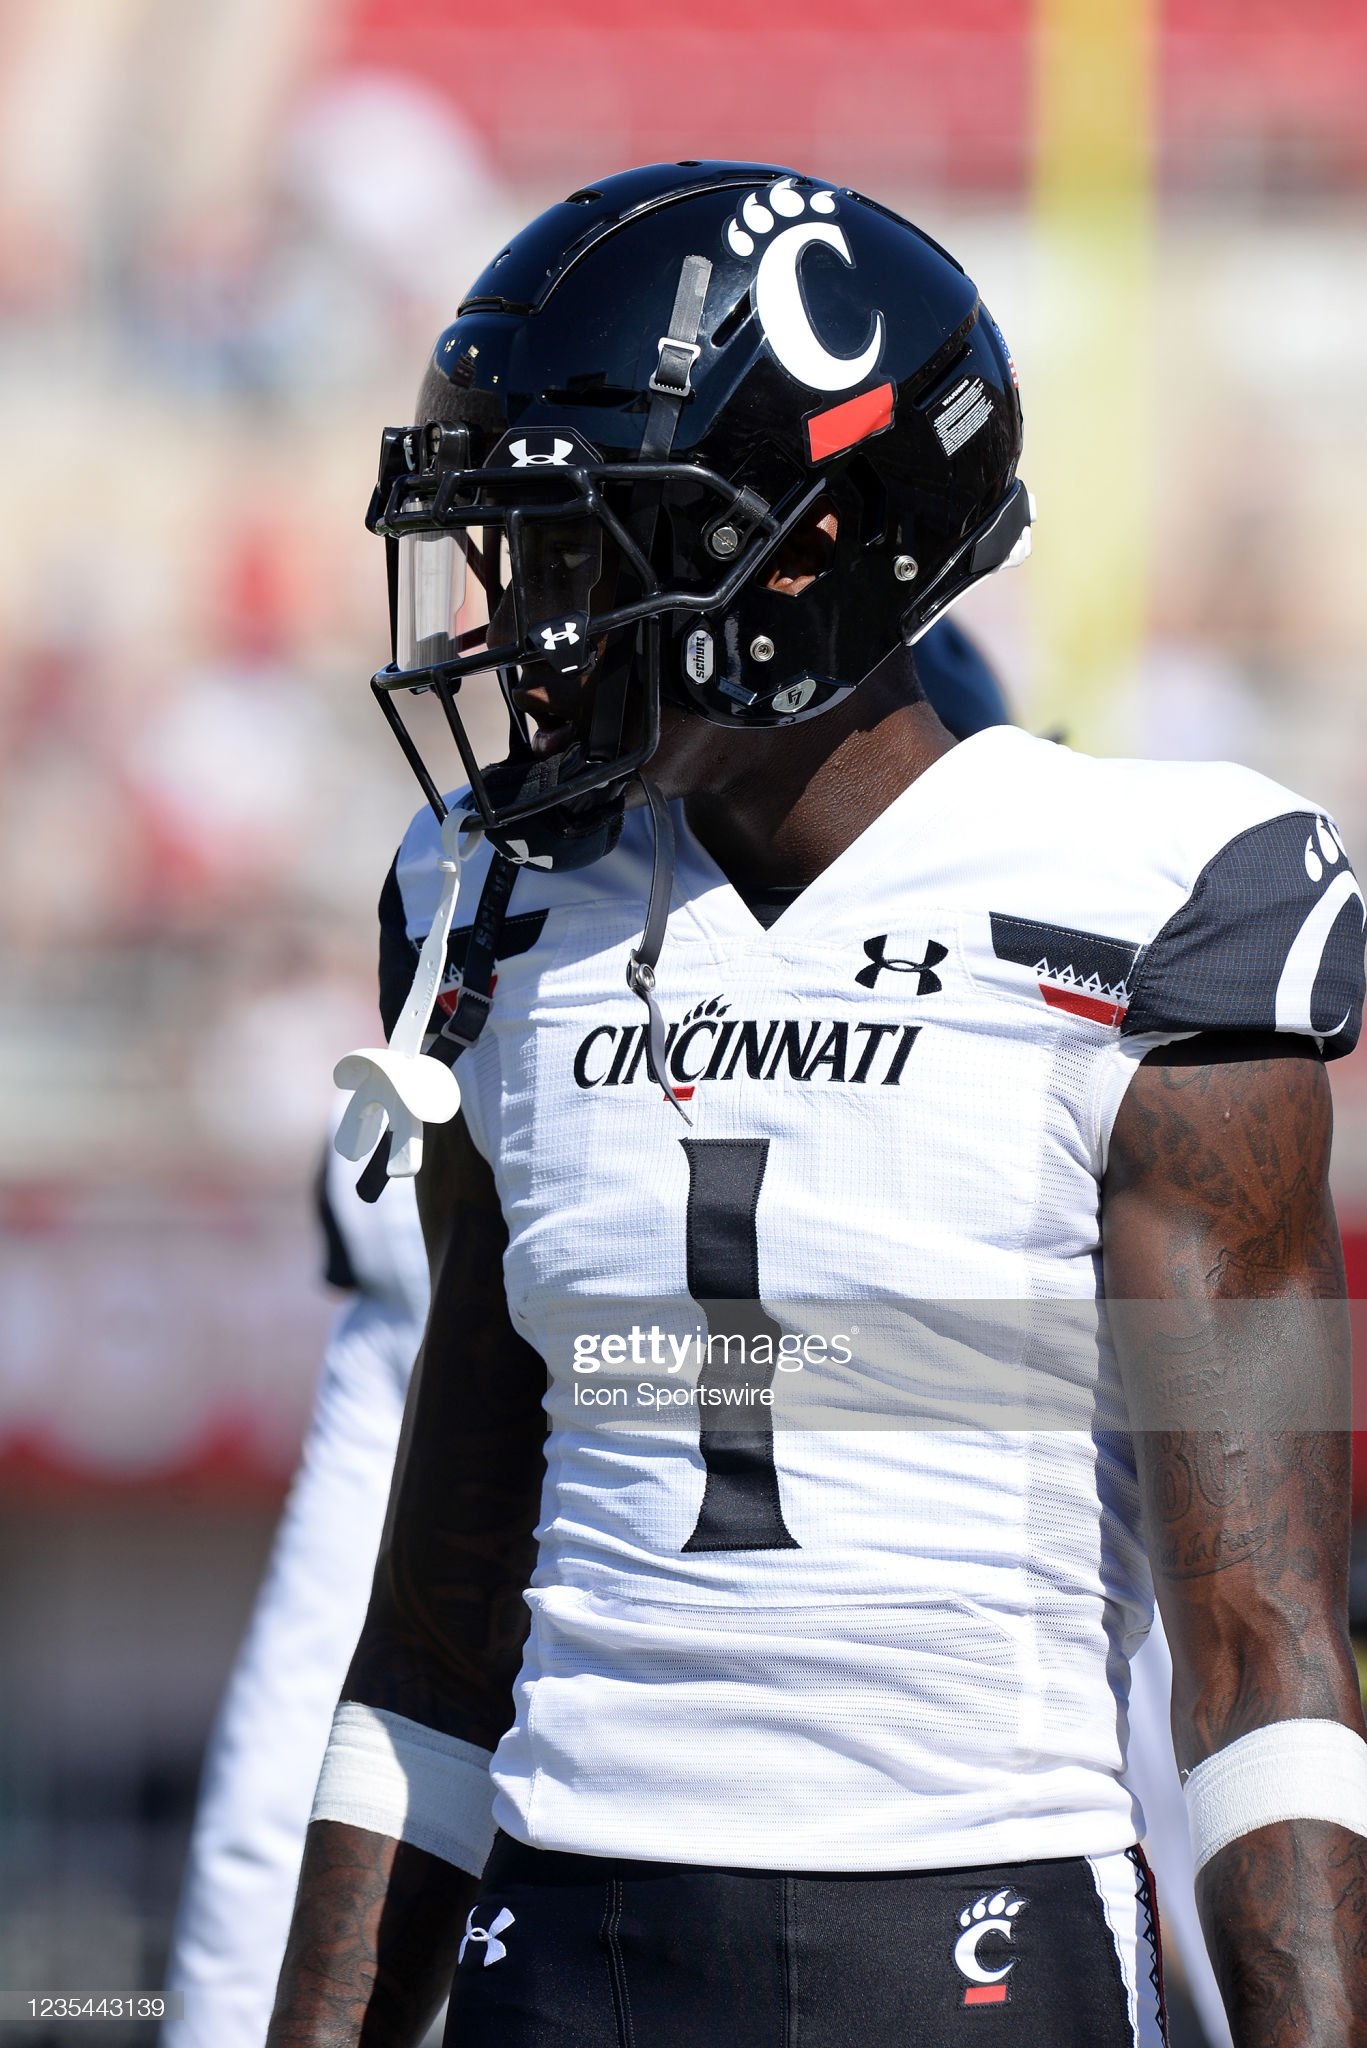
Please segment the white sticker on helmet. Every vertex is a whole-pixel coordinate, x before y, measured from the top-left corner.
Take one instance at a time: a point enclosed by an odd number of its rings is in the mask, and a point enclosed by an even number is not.
[[[714,670],[714,644],[712,635],[707,629],[699,628],[689,634],[685,642],[683,662],[685,676],[696,685],[704,684],[712,677]]]
[[[985,425],[994,410],[993,401],[986,391],[981,377],[962,378],[940,403],[933,417],[935,430],[946,455],[952,456]]]
[[[805,708],[815,694],[817,686],[815,678],[805,677],[779,690],[771,700],[771,708],[777,712],[787,714],[795,713]]]

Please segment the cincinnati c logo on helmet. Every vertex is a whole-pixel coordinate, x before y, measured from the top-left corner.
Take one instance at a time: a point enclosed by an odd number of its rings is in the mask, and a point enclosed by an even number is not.
[[[886,327],[882,311],[873,309],[873,333],[866,346],[850,358],[834,354],[819,338],[809,316],[801,288],[800,265],[806,251],[817,244],[830,248],[850,268],[855,266],[844,230],[829,218],[837,209],[836,194],[827,188],[805,197],[787,177],[770,186],[762,199],[757,192],[750,192],[725,230],[724,240],[734,256],[751,257],[758,243],[763,244],[754,279],[755,310],[763,335],[782,367],[800,383],[823,393],[851,390],[874,369],[882,353]]]

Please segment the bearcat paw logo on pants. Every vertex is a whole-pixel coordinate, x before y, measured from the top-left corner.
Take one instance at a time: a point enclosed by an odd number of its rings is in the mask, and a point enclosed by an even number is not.
[[[1010,1958],[998,1968],[990,1968],[978,1959],[978,1945],[989,1933],[1011,1940],[1014,1932],[1013,1923],[1028,1902],[1015,1896],[1009,1886],[991,1894],[984,1894],[957,1916],[962,1931],[954,1945],[953,1958],[956,1968],[969,1982],[963,1997],[963,2005],[999,2004],[1007,2002],[1008,1990],[1006,1980],[1015,1967],[1016,1958]]]

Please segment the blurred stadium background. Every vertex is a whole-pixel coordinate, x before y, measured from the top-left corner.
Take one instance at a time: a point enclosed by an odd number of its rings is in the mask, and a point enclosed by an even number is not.
[[[960,615],[991,647],[1023,722],[1110,749],[1245,759],[1329,803],[1361,854],[1367,845],[1367,588],[1359,500],[1367,464],[1367,14],[1358,0],[849,0],[697,1],[684,15],[626,0],[505,0],[482,14],[429,0],[4,0],[0,10],[0,412],[8,484],[0,517],[0,1220],[0,1989],[157,1986],[201,1749],[296,1450],[328,1316],[308,1204],[336,1056],[374,1034],[373,901],[415,792],[364,684],[385,653],[382,552],[361,528],[381,425],[408,418],[424,353],[468,280],[521,218],[605,169],[663,157],[741,155],[796,164],[874,192],[943,238],[982,283],[1019,361],[1040,524],[1033,568],[977,593]],[[1358,1286],[1367,1296],[1367,1053],[1336,1067],[1338,1192]]]

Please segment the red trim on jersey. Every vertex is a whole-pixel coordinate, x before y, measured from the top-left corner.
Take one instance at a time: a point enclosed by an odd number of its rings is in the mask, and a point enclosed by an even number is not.
[[[1005,2003],[1007,1999],[1007,1987],[1004,1982],[999,1984],[972,1986],[966,1989],[962,2001],[965,2006],[973,2006]]]
[[[848,448],[889,426],[893,418],[894,386],[889,382],[825,410],[808,416],[805,422],[810,462],[819,462]]]
[[[1108,1026],[1119,1026],[1125,1015],[1127,1006],[1108,999],[1098,998],[1073,989],[1061,988],[1041,982],[1039,987],[1046,1004]]]

